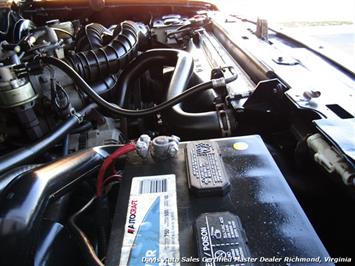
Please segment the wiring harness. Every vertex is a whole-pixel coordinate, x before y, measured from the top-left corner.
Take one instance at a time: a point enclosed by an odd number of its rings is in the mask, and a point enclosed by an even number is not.
[[[113,181],[117,181],[120,182],[122,178],[120,174],[116,174],[115,167],[115,163],[119,158],[128,153],[136,150],[136,143],[130,143],[120,147],[105,159],[99,171],[96,186],[97,186],[96,195],[89,200],[82,208],[72,215],[69,221],[70,227],[74,235],[77,239],[78,245],[85,255],[85,260],[88,265],[99,266],[103,266],[104,264],[97,254],[88,237],[77,224],[79,219],[82,214],[88,211],[91,207],[95,207],[97,216],[99,233],[101,234],[101,245],[105,246],[106,238],[105,227],[109,219],[108,210],[108,204],[106,196],[104,193],[104,186]],[[105,249],[101,253],[105,254]]]
[[[108,169],[113,175],[115,174],[114,167],[114,163],[122,156],[126,154],[135,150],[136,149],[136,145],[134,143],[130,143],[116,150],[116,151],[106,158],[101,167],[98,174],[96,186],[96,196],[100,198],[103,194],[103,189],[105,181],[105,179]]]

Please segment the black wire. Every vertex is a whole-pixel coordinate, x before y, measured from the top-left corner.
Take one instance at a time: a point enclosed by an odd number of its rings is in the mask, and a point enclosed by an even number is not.
[[[69,222],[70,227],[76,238],[77,238],[80,249],[82,250],[86,260],[87,264],[91,266],[104,266],[104,265],[97,256],[93,247],[90,241],[83,231],[77,226],[76,222],[80,215],[87,211],[95,201],[96,200],[96,196],[95,196],[79,210],[70,217]]]
[[[0,34],[5,35],[7,35],[9,31],[10,25],[10,16],[12,16],[12,12],[14,11],[10,10],[9,11],[7,15],[6,24],[6,29],[5,31],[1,31],[0,29]]]
[[[58,111],[62,111],[67,109],[69,106],[70,102],[69,97],[66,91],[60,84],[60,83],[55,81],[54,78],[51,78],[50,80],[51,86],[50,84],[51,90],[51,101]],[[63,104],[64,102],[64,106]]]
[[[74,35],[67,31],[63,29],[59,28],[51,28],[55,31],[58,31],[66,34],[72,38],[74,39]]]
[[[65,156],[69,154],[69,148],[70,134],[67,134],[65,137],[63,144],[63,156]]]
[[[55,92],[55,96],[54,101],[55,105],[58,110],[66,110],[69,106],[70,102],[69,97],[65,89],[57,82],[56,82],[54,90]],[[62,100],[64,99],[64,105],[63,107],[63,103],[60,103],[61,99]],[[61,98],[60,100],[59,98],[60,96]]]
[[[171,38],[176,35],[180,33],[189,32],[191,32],[195,30],[191,27],[186,27],[186,28],[174,30],[174,31],[167,34],[167,38]]]
[[[189,32],[197,31],[197,30],[201,29],[211,23],[209,22],[211,21],[207,21],[200,25],[196,25],[190,22],[189,24],[185,24],[179,27],[173,31],[168,33],[167,36],[167,38],[171,38],[176,35],[180,33]]]
[[[96,103],[101,107],[114,114],[124,116],[133,117],[151,115],[169,108],[179,103],[198,92],[206,90],[212,88],[214,85],[213,80],[199,84],[188,89],[179,95],[171,99],[153,107],[141,110],[131,110],[122,108],[115,104],[108,102],[96,93],[84,79],[70,66],[65,62],[59,59],[52,57],[42,57],[41,59],[43,64],[49,64],[57,67],[67,74],[78,86],[81,89]],[[224,79],[226,84],[233,81],[237,79],[238,75],[236,73],[232,73],[232,77]],[[234,69],[231,67],[227,67],[231,70]]]

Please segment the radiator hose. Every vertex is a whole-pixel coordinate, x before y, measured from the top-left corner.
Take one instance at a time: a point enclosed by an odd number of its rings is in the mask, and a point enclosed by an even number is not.
[[[190,89],[186,90],[193,70],[193,59],[191,55],[185,51],[174,49],[153,49],[147,51],[140,55],[129,64],[122,73],[118,81],[115,89],[120,95],[118,99],[118,103],[120,107],[127,107],[127,91],[134,81],[148,69],[157,64],[165,66],[171,66],[175,67],[168,89],[166,99],[168,102],[182,95]],[[181,104],[176,104],[167,112],[168,122],[172,121],[170,125],[179,136],[187,135],[191,137],[191,132],[196,137],[211,137],[221,135],[221,127],[218,115],[216,111],[201,112],[195,113],[188,112],[183,110]],[[210,81],[196,85],[205,87],[201,91],[213,88],[213,82]],[[226,78],[224,82],[228,83],[236,79],[238,75],[234,74],[231,78]]]

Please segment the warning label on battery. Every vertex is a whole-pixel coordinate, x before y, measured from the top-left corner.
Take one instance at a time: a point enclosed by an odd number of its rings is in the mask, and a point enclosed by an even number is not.
[[[205,213],[198,217],[195,224],[195,231],[200,261],[200,265],[211,266],[220,266],[224,265],[235,266],[250,265],[249,263],[245,263],[250,255],[249,250],[246,243],[247,243],[245,232],[242,227],[239,217],[229,212],[218,212],[214,213]]]
[[[178,262],[171,260],[171,258],[179,258],[178,219],[176,197],[176,184],[175,175],[159,175],[155,176],[136,177],[132,179],[131,190],[126,220],[124,237],[121,252],[120,265],[179,265]]]

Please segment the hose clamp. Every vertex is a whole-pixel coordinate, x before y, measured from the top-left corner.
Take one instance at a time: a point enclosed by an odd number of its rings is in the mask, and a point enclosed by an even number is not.
[[[77,118],[79,124],[81,124],[83,122],[84,118],[84,117],[81,113],[75,112],[77,111],[73,108],[71,108],[70,111],[71,116],[73,116]]]
[[[225,87],[226,85],[225,78],[219,78],[215,79],[212,79],[212,85],[214,89],[222,87]]]

